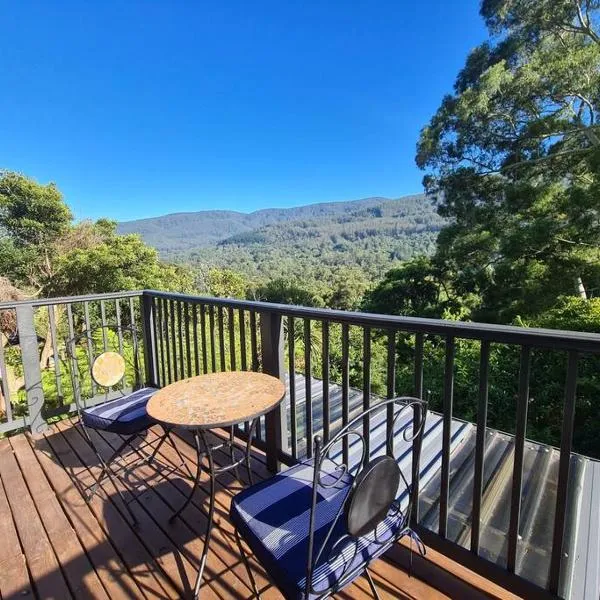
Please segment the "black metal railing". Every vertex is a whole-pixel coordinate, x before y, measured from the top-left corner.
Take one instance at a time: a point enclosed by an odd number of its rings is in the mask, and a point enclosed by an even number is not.
[[[413,524],[426,543],[494,581],[524,596],[556,597],[566,594],[562,579],[566,522],[579,370],[585,361],[596,360],[600,354],[600,335],[583,333],[359,313],[148,291],[0,304],[0,316],[5,324],[0,360],[4,414],[0,432],[27,426],[40,432],[49,417],[71,408],[63,370],[61,339],[92,321],[138,322],[144,334],[141,347],[132,349],[144,367],[135,382],[162,386],[188,376],[226,370],[261,370],[286,380],[288,393],[285,404],[269,414],[258,429],[257,445],[264,450],[271,470],[311,456],[313,435],[320,433],[326,442],[360,410],[367,409],[380,398],[406,394],[423,398],[430,389],[431,407],[441,415],[439,496],[434,501],[437,528],[427,527],[419,514],[419,474],[415,472]],[[540,355],[551,355],[564,372],[554,445],[560,448],[550,556],[546,573],[533,583],[520,572],[519,557],[524,551],[520,533],[524,492],[523,477],[532,381],[537,387],[536,370]],[[486,484],[486,434],[491,426],[508,423],[512,439],[512,468],[505,547],[499,560],[490,560],[482,550],[482,507]],[[476,440],[472,467],[471,510],[468,543],[458,543],[449,533],[449,524],[454,517],[451,497],[453,433],[457,418],[476,422]],[[371,453],[377,451],[376,441],[371,439],[371,417],[366,417],[362,427]],[[52,348],[44,350],[53,359],[40,365],[40,352],[48,341],[39,329],[47,330]],[[22,387],[13,390],[7,371],[7,365],[22,378]],[[491,392],[506,396],[506,415],[490,399]],[[476,368],[465,375],[459,368],[466,353]],[[342,455],[347,462],[349,449],[346,442]],[[57,320],[56,306],[65,307]],[[91,390],[90,402],[98,400]]]

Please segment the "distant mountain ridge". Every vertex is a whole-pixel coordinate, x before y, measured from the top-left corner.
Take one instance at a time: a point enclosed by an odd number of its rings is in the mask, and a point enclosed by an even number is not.
[[[145,242],[157,248],[162,256],[184,255],[195,249],[211,247],[224,242],[230,238],[236,243],[244,239],[245,235],[272,225],[307,221],[327,227],[330,220],[339,221],[339,217],[346,215],[354,215],[362,221],[370,215],[364,211],[379,209],[391,214],[402,214],[404,205],[410,213],[414,213],[417,206],[422,209],[423,217],[426,222],[434,221],[436,226],[441,222],[430,201],[422,193],[395,199],[375,197],[350,201],[321,203],[289,208],[269,208],[247,213],[224,210],[213,210],[167,214],[162,216],[118,223],[118,233],[136,233],[141,235]]]

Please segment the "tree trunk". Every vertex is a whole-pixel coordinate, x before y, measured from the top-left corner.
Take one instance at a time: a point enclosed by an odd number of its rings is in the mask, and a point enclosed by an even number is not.
[[[580,276],[576,277],[576,285],[577,295],[581,298],[585,300],[587,300],[588,299],[586,290],[584,286],[583,282]]]

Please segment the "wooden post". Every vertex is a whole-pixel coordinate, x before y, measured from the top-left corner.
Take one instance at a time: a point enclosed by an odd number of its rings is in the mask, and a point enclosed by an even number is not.
[[[270,312],[260,314],[260,325],[262,372],[274,376],[284,381],[285,366],[283,322],[280,314]],[[278,472],[282,466],[279,460],[279,453],[287,450],[287,423],[285,409],[282,402],[279,406],[266,415],[265,423],[267,468],[272,472]]]
[[[38,435],[44,432],[48,427],[43,414],[44,404],[44,395],[42,386],[38,338],[35,328],[33,306],[29,304],[18,304],[16,308],[16,312],[19,340],[22,356],[22,363],[28,409],[29,422],[32,433]]]
[[[152,297],[149,293],[143,292],[140,301],[141,316],[143,332],[144,355],[145,375],[144,380],[146,386],[150,386],[157,387],[155,342],[154,337],[154,315]]]

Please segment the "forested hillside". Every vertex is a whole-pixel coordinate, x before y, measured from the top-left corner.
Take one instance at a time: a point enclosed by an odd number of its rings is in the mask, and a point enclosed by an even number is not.
[[[155,247],[163,257],[193,263],[204,268],[215,266],[233,268],[251,276],[260,276],[264,273],[297,276],[317,265],[348,265],[361,267],[371,276],[382,275],[396,259],[404,260],[418,253],[432,253],[437,232],[445,221],[437,215],[431,202],[421,194],[394,200],[383,198],[370,198],[356,201],[316,204],[286,209],[267,209],[247,214],[231,211],[205,211],[167,215],[160,217],[120,223],[117,230],[121,233],[139,233],[145,242]]]
[[[187,260],[201,269],[210,267],[231,268],[259,281],[281,277],[288,279],[316,279],[327,280],[332,271],[345,267],[356,267],[370,280],[378,281],[392,266],[419,254],[430,254],[434,251],[437,234],[444,222],[434,211],[432,204],[423,195],[396,200],[376,199],[354,203],[342,203],[338,206],[328,205],[321,215],[311,207],[294,208],[296,214],[313,214],[310,218],[274,223],[229,237],[210,247],[199,248],[186,255]]]

